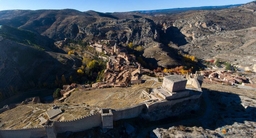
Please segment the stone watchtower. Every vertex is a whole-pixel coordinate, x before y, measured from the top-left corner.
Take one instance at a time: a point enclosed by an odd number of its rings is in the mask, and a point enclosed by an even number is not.
[[[169,76],[164,77],[162,85],[162,87],[171,92],[175,92],[185,90],[186,85],[187,81],[188,80],[179,75],[171,75]]]
[[[113,127],[113,114],[111,109],[102,109],[101,114],[102,124],[102,128],[107,129],[112,129]]]

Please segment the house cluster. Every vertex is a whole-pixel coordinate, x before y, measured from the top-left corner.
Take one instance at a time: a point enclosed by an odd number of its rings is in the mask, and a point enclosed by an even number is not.
[[[233,72],[225,71],[221,71],[217,70],[219,71],[211,70],[204,70],[206,71],[201,71],[201,75],[203,75],[206,81],[211,82],[226,84],[232,85],[244,83],[250,83],[249,79],[244,76],[240,76],[236,74],[231,73]]]
[[[89,46],[94,48],[97,52],[106,54],[113,55],[116,51],[117,53],[119,49],[120,51],[120,46],[117,50],[117,44],[116,46],[115,41],[107,40],[102,40],[98,41],[93,42],[95,41],[93,41],[89,42]]]
[[[105,42],[91,43],[91,47],[94,47],[97,52],[103,52],[108,55],[109,55],[108,60],[106,64],[106,68],[104,72],[103,82],[97,82],[99,83],[92,84],[92,88],[96,88],[117,87],[126,87],[132,84],[137,84],[141,83],[141,79],[140,79],[142,68],[140,64],[141,63],[136,62],[136,57],[129,54],[128,53],[125,48],[119,47],[115,42],[114,46],[108,46],[104,43],[108,43],[109,44],[114,42],[108,41],[107,42],[103,41]]]
[[[105,71],[104,70],[105,75],[103,80],[103,84],[104,83],[110,86],[119,87],[125,87],[130,85],[131,84],[141,83],[140,75],[141,73],[141,66],[137,61],[136,63],[135,57],[134,57],[123,52],[124,53],[120,53],[115,56],[111,56],[107,64]]]
[[[92,83],[92,88],[97,88],[116,87],[126,87],[132,84],[136,84],[141,83],[140,74],[141,76],[141,66],[137,61],[136,63],[135,57],[132,56],[126,53],[119,53],[119,54],[112,56],[110,56],[105,69],[104,74],[103,80],[104,81],[93,84]]]

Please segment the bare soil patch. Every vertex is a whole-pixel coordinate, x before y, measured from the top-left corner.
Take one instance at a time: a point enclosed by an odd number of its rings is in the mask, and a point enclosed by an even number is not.
[[[147,88],[159,87],[161,84],[160,82],[150,81],[149,81],[142,84],[136,85],[131,86],[133,87],[121,88],[116,87],[114,88],[98,89],[87,91],[77,91],[71,94],[71,96],[65,100],[65,103],[70,104],[68,103],[77,104],[85,104],[91,106],[95,106],[101,108],[108,108],[117,109],[124,108],[136,105],[144,102],[150,99],[145,95],[141,92]]]

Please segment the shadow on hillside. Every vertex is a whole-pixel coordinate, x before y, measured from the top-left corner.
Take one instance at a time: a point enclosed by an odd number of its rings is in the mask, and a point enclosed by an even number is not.
[[[249,107],[245,108],[244,107],[240,98],[239,95],[231,93],[225,92],[216,91],[212,91],[208,89],[203,89],[204,93],[203,94],[203,99],[201,107],[201,109],[197,111],[191,111],[190,113],[186,113],[186,115],[184,115],[177,117],[170,118],[159,121],[163,123],[156,127],[161,127],[168,128],[172,126],[178,126],[182,125],[186,127],[191,127],[195,126],[204,128],[205,129],[209,129],[214,130],[218,128],[221,128],[227,125],[231,125],[235,123],[235,122],[240,123],[244,123],[244,121],[256,121],[256,108],[248,106]]]
[[[181,46],[186,44],[188,43],[185,38],[185,34],[184,36],[177,27],[172,27],[174,26],[167,28],[167,30],[163,31],[161,31],[160,35],[160,39],[162,40],[160,40],[163,44],[167,45],[171,42],[177,45],[177,46]]]
[[[164,119],[159,121],[151,122],[145,120],[140,118],[135,118],[131,119],[121,120],[114,122],[114,127],[115,128],[103,133],[100,127],[97,128],[75,133],[71,132],[67,132],[62,134],[58,134],[58,137],[64,137],[69,138],[79,136],[88,137],[89,135],[95,137],[104,137],[108,138],[113,137],[150,137],[154,129],[159,128],[163,128],[167,129],[175,125],[179,129],[186,127],[201,127],[205,129],[209,129],[213,130],[215,129],[224,127],[226,125],[231,125],[235,123],[235,122],[244,123],[244,121],[255,121],[256,109],[252,107],[247,107],[246,109],[242,106],[241,101],[238,95],[226,92],[213,91],[207,90],[209,89],[204,89],[205,95],[203,95],[204,99],[209,101],[202,101],[201,103],[202,105],[200,110],[196,111],[187,112],[183,115],[178,116]]]
[[[158,66],[158,61],[154,58],[145,58],[146,63],[146,67],[150,69],[156,69]]]
[[[168,68],[177,67],[175,66],[180,65],[181,61],[179,60],[181,60],[181,56],[179,55],[177,50],[173,48],[166,45],[161,45],[161,49],[165,52],[167,53],[167,55],[173,59],[173,63],[170,63],[173,65],[168,67]]]
[[[56,87],[63,83],[61,79],[62,75],[65,77],[65,81],[69,83],[69,76],[70,76],[77,71],[72,67],[81,65],[80,60],[78,59],[70,59],[60,54],[56,54],[54,53],[50,54],[47,52],[30,47],[19,44],[12,41],[7,40],[0,43],[0,49],[3,50],[8,58],[5,62],[5,68],[2,69],[0,73],[1,80],[0,81],[0,86],[2,94],[2,98],[6,99],[13,96],[18,94],[22,91],[35,90],[45,88],[49,88],[51,89]],[[8,100],[7,102],[3,104],[9,104]],[[73,76],[73,80],[75,80],[75,76]],[[3,54],[0,58],[5,56]]]
[[[184,114],[180,116],[172,117],[161,120],[154,122],[144,122],[143,121],[144,125],[138,125],[138,123],[132,124],[138,127],[140,132],[139,135],[144,137],[149,136],[149,133],[153,132],[154,129],[159,128],[163,128],[168,129],[171,127],[176,126],[178,129],[180,126],[189,127],[202,127],[203,129],[207,129],[214,130],[218,128],[222,128],[227,125],[233,125],[235,122],[240,123],[244,123],[244,121],[251,121],[256,122],[256,108],[248,106],[247,109],[243,106],[239,95],[227,92],[213,91],[207,89],[203,89],[204,93],[202,103],[200,110],[196,111],[192,111]],[[141,122],[141,120],[137,120],[136,122]]]
[[[244,121],[256,121],[256,108],[248,106],[249,107],[244,107],[240,98],[239,95],[227,92],[214,91],[207,89],[203,89],[204,93],[203,97],[204,97],[206,107],[203,118],[201,118],[201,127],[205,128],[206,129],[213,129],[220,128],[226,125],[231,125],[235,123],[236,122],[240,123],[244,123]]]

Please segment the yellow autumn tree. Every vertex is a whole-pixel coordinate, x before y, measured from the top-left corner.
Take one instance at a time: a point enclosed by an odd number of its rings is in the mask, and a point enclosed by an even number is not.
[[[74,52],[75,51],[72,50],[68,51],[68,55],[74,54]]]
[[[132,44],[134,43],[130,42],[128,43],[128,47],[132,49],[134,45]]]
[[[166,73],[168,73],[170,71],[166,68],[164,68],[163,72]]]
[[[194,61],[196,61],[196,57],[191,55],[186,54],[184,55],[183,56],[185,60],[196,62]]]
[[[133,49],[140,52],[144,50],[144,47],[142,46],[138,46]]]
[[[82,75],[83,73],[84,75],[84,71],[83,70],[79,68],[77,71],[77,73]]]
[[[181,74],[188,74],[188,70],[182,69],[179,70]]]
[[[91,58],[83,57],[82,63],[84,64],[88,64],[91,60]]]
[[[87,65],[87,68],[90,69],[92,69],[98,65],[98,62],[95,60],[90,61]]]

